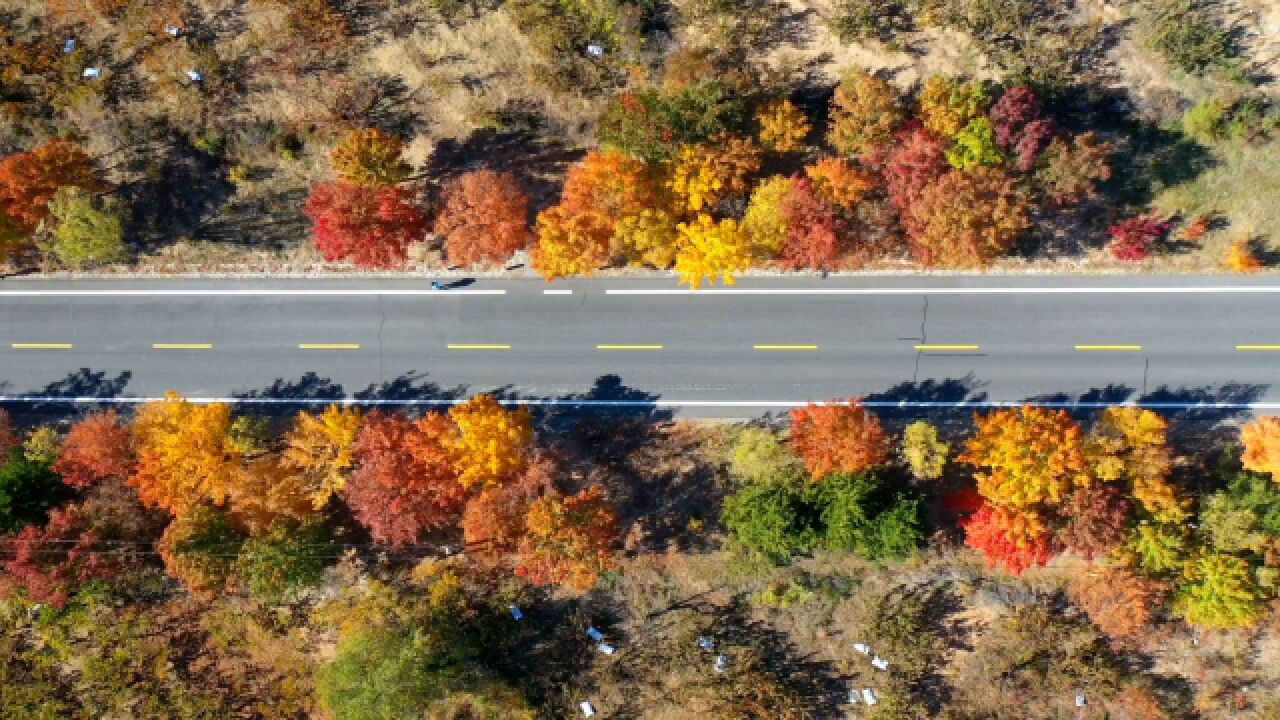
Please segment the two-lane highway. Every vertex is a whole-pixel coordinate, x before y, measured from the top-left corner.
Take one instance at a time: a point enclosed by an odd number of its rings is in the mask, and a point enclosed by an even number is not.
[[[1009,403],[1039,398],[1176,403],[1222,402],[1264,411],[1280,407],[1280,278],[1017,277],[949,276],[751,279],[733,287],[687,292],[664,280],[594,279],[549,285],[537,280],[481,280],[463,287],[434,292],[424,280],[152,280],[82,281],[8,279],[0,283],[0,390],[9,404],[106,395],[132,402],[175,390],[190,397],[413,402],[446,402],[456,394],[499,390],[509,397],[535,402],[570,400],[668,405],[683,415],[749,415],[831,397],[867,396],[877,403]],[[949,379],[968,392],[932,392]]]

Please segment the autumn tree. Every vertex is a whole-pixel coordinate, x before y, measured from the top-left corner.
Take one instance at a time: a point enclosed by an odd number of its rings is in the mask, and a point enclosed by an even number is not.
[[[1167,421],[1154,412],[1134,406],[1104,408],[1091,429],[1083,447],[1092,476],[1104,482],[1120,482],[1126,485],[1129,493],[1143,511],[1159,522],[1182,523],[1188,516],[1186,502],[1167,478],[1173,464],[1172,452],[1167,441]]]
[[[414,544],[426,532],[453,524],[463,505],[465,494],[450,463],[448,447],[456,431],[447,416],[439,413],[429,413],[413,423],[401,414],[386,414],[375,410],[366,417],[352,450],[358,466],[342,490],[342,496],[357,518],[377,541],[398,547]]]
[[[1057,537],[1059,543],[1089,560],[1102,556],[1123,542],[1127,535],[1127,525],[1131,511],[1131,504],[1121,489],[1111,484],[1096,483],[1091,485],[1077,488],[1064,503],[1062,509],[1065,522],[1058,532]]]
[[[251,533],[259,533],[270,527],[280,524],[295,526],[311,519],[315,512],[310,491],[299,473],[283,465],[277,455],[264,455],[248,463],[234,475],[235,483],[229,488],[227,505],[232,519],[237,525]]]
[[[872,174],[857,167],[846,159],[837,157],[825,157],[805,167],[805,174],[812,183],[815,190],[823,199],[833,207],[845,211],[850,211],[876,186]]]
[[[866,70],[851,69],[845,73],[836,89],[831,103],[828,142],[840,152],[847,155],[867,154],[893,141],[894,130],[901,124],[905,117],[898,91],[884,79]]]
[[[540,213],[536,220],[538,240],[531,252],[532,267],[548,281],[561,277],[592,274],[608,261],[614,229],[612,219],[596,211],[571,214],[559,207],[552,207]]]
[[[22,444],[22,453],[27,460],[45,465],[52,466],[57,460],[61,453],[61,436],[58,430],[52,425],[39,425],[28,432]]]
[[[845,402],[834,399],[823,405],[811,404],[791,411],[792,426],[790,436],[793,448],[802,459],[813,480],[820,480],[834,472],[857,473],[887,462],[890,440],[878,418],[853,398]]]
[[[86,416],[72,425],[63,442],[60,457],[53,463],[53,470],[60,475],[66,484],[79,488],[87,488],[107,478],[113,477],[123,479],[133,475],[135,461],[131,431],[113,408]]]
[[[660,204],[660,190],[656,182],[654,169],[638,158],[613,150],[590,150],[581,161],[570,166],[562,187],[559,207],[568,216],[592,212],[614,220],[637,214]]]
[[[322,526],[316,523],[301,524],[279,523],[249,537],[240,548],[233,570],[236,582],[247,588],[252,595],[266,602],[276,604],[291,598],[299,592],[322,581],[324,568],[334,556],[335,550]]]
[[[849,231],[848,225],[819,194],[814,182],[807,178],[798,178],[793,181],[790,194],[782,200],[781,209],[787,229],[786,237],[778,255],[779,263],[784,267],[790,268],[831,269],[844,250],[846,236]]]
[[[1166,235],[1170,227],[1170,223],[1148,215],[1127,218],[1107,229],[1112,241],[1106,247],[1116,259],[1127,261],[1137,261],[1146,259],[1153,253],[1157,245]]]
[[[1136,640],[1155,620],[1169,589],[1165,583],[1145,577],[1122,565],[1092,569],[1076,575],[1069,588],[1070,597],[1089,617],[1092,622],[1108,637],[1122,642]]]
[[[232,420],[230,406],[224,403],[192,404],[171,391],[163,401],[147,403],[140,408],[133,424],[133,439],[138,458],[136,470],[129,480],[145,503],[180,515],[203,503],[219,506],[225,503],[242,470],[242,458],[229,446],[228,435]]]
[[[782,176],[773,176],[759,183],[753,191],[741,223],[741,229],[746,234],[751,246],[753,259],[762,260],[772,259],[782,248],[789,232],[789,226],[784,204],[791,195],[793,187],[793,178]]]
[[[358,407],[342,407],[332,403],[321,413],[299,412],[294,419],[293,426],[284,438],[285,444],[282,459],[284,465],[300,473],[309,491],[315,509],[323,508],[334,495],[341,493],[355,463],[353,448],[361,426],[362,414]]]
[[[1081,430],[1065,411],[1028,405],[1015,409],[999,410],[975,417],[976,431],[965,443],[964,451],[957,459],[975,466],[978,490],[988,501],[998,505],[1024,507],[1062,502],[1074,487],[1089,484],[1083,450]]]
[[[1188,539],[1186,529],[1180,525],[1154,522],[1135,526],[1125,549],[1132,562],[1149,574],[1162,575],[1176,570],[1182,566],[1188,552]]]
[[[980,165],[999,165],[1005,158],[996,142],[995,133],[990,120],[985,117],[980,117],[972,120],[953,137],[952,148],[947,151],[946,156],[949,164],[955,169],[964,170]]]
[[[1184,565],[1182,582],[1176,589],[1172,605],[1175,612],[1190,624],[1211,628],[1228,629],[1251,626],[1259,620],[1266,610],[1265,597],[1248,563],[1239,557],[1220,553],[1205,553],[1190,560]]]
[[[1052,139],[1055,131],[1053,122],[1045,117],[1039,100],[1031,89],[1024,85],[1016,85],[1005,91],[990,110],[990,121],[994,129],[994,139],[1000,148],[1014,157],[1018,171],[1027,172],[1032,170],[1044,149]]]
[[[802,110],[789,100],[784,99],[771,102],[758,109],[755,116],[758,126],[758,137],[761,144],[765,147],[780,153],[788,153],[800,150],[811,129],[811,125]]]
[[[1246,237],[1232,242],[1228,249],[1225,264],[1231,271],[1242,274],[1249,274],[1261,270],[1265,265],[1254,250],[1252,241]]]
[[[918,261],[927,266],[962,267],[980,267],[1009,252],[1020,235],[1029,225],[1026,199],[1013,178],[998,168],[982,166],[966,172],[952,171],[924,189],[910,208],[906,217],[911,253]]]
[[[208,598],[224,591],[233,578],[236,559],[244,540],[243,534],[235,528],[229,516],[222,510],[203,504],[189,508],[186,513],[176,516],[165,530],[156,546],[168,574],[181,582],[195,595]]]
[[[450,264],[464,266],[480,263],[487,265],[504,262],[515,252],[527,246],[530,238],[528,227],[529,200],[513,173],[479,170],[466,173],[448,184],[444,191],[441,210],[435,221],[434,232],[444,237],[444,247]]]
[[[18,447],[21,441],[15,429],[10,415],[6,410],[0,409],[0,458],[8,457],[10,452]]]
[[[12,154],[0,161],[0,212],[16,221],[26,234],[31,234],[48,215],[50,202],[59,188],[74,186],[90,192],[98,192],[104,188],[90,159],[76,143],[64,138],[56,138],[31,151]]]
[[[1052,555],[1051,536],[1046,533],[1031,534],[1022,528],[1015,528],[1013,524],[1024,522],[1017,511],[985,504],[963,523],[966,545],[982,552],[989,566],[1000,567],[1013,574],[1020,574],[1030,568],[1046,564]]]
[[[1215,550],[1232,553],[1251,553],[1265,560],[1275,550],[1280,548],[1280,486],[1265,476],[1248,472],[1240,472],[1227,479],[1227,487],[1203,499],[1198,521],[1200,530]]]
[[[987,86],[981,81],[964,82],[936,75],[926,81],[919,95],[919,114],[926,127],[941,137],[949,138],[954,136],[973,120],[986,114],[991,103]]]
[[[348,260],[362,268],[390,268],[406,260],[408,245],[423,236],[426,221],[424,213],[413,203],[408,190],[400,187],[366,187],[342,183],[315,184],[303,211],[313,221],[313,240],[327,262]]]
[[[92,267],[123,261],[128,255],[124,242],[123,226],[119,214],[97,205],[86,191],[79,187],[67,186],[58,189],[49,203],[49,212],[56,223],[48,250],[62,265],[74,271],[81,271]]]
[[[734,475],[750,483],[764,483],[778,481],[800,475],[803,470],[803,465],[790,446],[773,429],[753,427],[748,427],[743,429],[734,446],[730,456],[730,466]]]
[[[676,211],[681,214],[696,213],[716,204],[723,198],[743,194],[747,188],[747,177],[758,170],[761,164],[761,152],[749,138],[733,136],[716,136],[707,145],[685,146],[671,162],[666,186],[674,199]]]
[[[705,214],[699,214],[693,221],[679,224],[680,242],[675,267],[681,282],[697,290],[705,279],[721,278],[726,286],[736,283],[733,274],[750,268],[751,249],[748,239],[735,219],[727,218],[717,222]]]
[[[951,445],[940,438],[937,427],[925,421],[916,421],[907,426],[904,431],[900,449],[901,455],[915,477],[920,480],[936,480],[941,477],[946,467]]]
[[[1242,457],[1242,463],[1245,469],[1268,474],[1274,479],[1280,480],[1280,417],[1272,416],[1264,416],[1242,426],[1240,432],[1244,450]]]
[[[375,128],[350,130],[330,153],[330,165],[344,183],[370,188],[384,188],[398,184],[408,178],[411,168],[402,159],[404,144],[400,138],[389,135]]]
[[[457,470],[457,481],[466,489],[496,487],[511,479],[524,469],[530,444],[533,438],[532,417],[528,409],[522,406],[508,411],[490,395],[480,394],[449,410],[449,418],[456,424],[457,432],[451,435],[447,445],[453,467]]]
[[[890,203],[904,216],[913,207],[923,191],[950,170],[946,156],[947,144],[916,121],[905,125],[896,135],[896,143],[886,154],[882,170]]]
[[[658,208],[642,210],[636,214],[625,216],[616,223],[610,254],[615,258],[630,265],[647,265],[661,269],[669,268],[675,261],[678,254],[679,234],[677,228],[678,220],[666,210]]]
[[[1050,203],[1061,206],[1078,204],[1095,196],[1099,184],[1112,178],[1110,159],[1114,149],[1111,145],[1101,140],[1095,132],[1091,131],[1074,136],[1068,140],[1054,138],[1042,155],[1043,161],[1036,175],[1036,179]]]
[[[525,525],[529,509],[538,498],[554,489],[554,477],[557,471],[557,465],[549,457],[541,456],[533,459],[523,473],[513,481],[498,487],[484,488],[468,501],[460,523],[469,552],[484,558],[493,559],[515,552],[521,539],[525,534]]]
[[[537,500],[530,506],[525,522],[526,532],[519,545],[516,573],[537,585],[562,584],[578,590],[586,590],[594,586],[600,573],[614,567],[611,549],[617,539],[616,511],[607,500],[601,487],[594,485],[572,496],[547,495]]]

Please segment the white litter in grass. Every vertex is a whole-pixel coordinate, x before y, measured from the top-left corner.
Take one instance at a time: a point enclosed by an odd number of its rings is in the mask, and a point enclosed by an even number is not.
[[[851,704],[859,704],[861,697],[858,689],[854,688],[849,690],[848,697],[848,702]]]
[[[883,670],[887,670],[889,666],[889,662],[886,660],[878,656],[874,656],[871,661],[871,664],[878,669]]]
[[[714,651],[715,645],[713,641],[709,638],[704,636],[699,636],[697,639],[697,645],[704,650],[709,652]]]
[[[186,76],[193,82],[199,83],[203,81],[203,75],[195,69],[188,69],[186,72]]]
[[[604,638],[603,633],[594,627],[590,626],[586,629],[586,633],[593,641],[602,642]]]
[[[168,34],[173,37],[178,37],[182,33],[182,29],[176,26],[170,25],[166,25],[163,30]]]
[[[65,43],[63,49],[64,54],[69,54],[73,52],[76,46],[76,38],[69,38]]]
[[[100,67],[91,67],[83,69],[82,78],[91,78],[91,79],[100,77],[102,70]]]
[[[1086,700],[1086,696],[1083,690],[1079,690],[1081,691],[1077,691],[1075,698],[1075,707],[1083,707],[1087,704]]]
[[[584,717],[591,717],[596,714],[596,710],[592,704],[588,701],[581,701],[579,705],[581,711]]]
[[[617,647],[608,643],[602,642],[597,645],[597,649],[602,653],[608,655],[614,655],[617,651]]]
[[[864,643],[859,642],[853,644],[853,648],[862,654],[867,655],[871,654],[871,650],[868,645]]]
[[[877,697],[873,689],[869,688],[864,688],[862,691],[862,697],[865,703],[870,706],[873,706],[877,704]]]
[[[721,654],[715,658],[714,669],[717,673],[722,673],[726,670],[729,660],[729,658],[725,655]]]
[[[591,44],[586,47],[587,54],[593,57],[600,57],[605,54],[605,50],[602,46],[595,44]]]

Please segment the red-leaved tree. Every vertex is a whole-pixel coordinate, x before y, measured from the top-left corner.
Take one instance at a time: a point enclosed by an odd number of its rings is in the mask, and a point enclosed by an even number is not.
[[[87,488],[109,477],[126,478],[133,474],[135,462],[131,432],[114,408],[89,415],[72,425],[62,445],[61,454],[52,467],[62,478],[65,483],[74,487]]]
[[[64,138],[57,138],[29,152],[16,153],[0,160],[0,212],[16,220],[27,233],[34,232],[42,220],[48,216],[48,203],[59,188],[72,185],[94,193],[103,188],[90,159],[76,143]]]
[[[612,548],[618,537],[616,511],[607,500],[601,487],[594,485],[572,496],[546,495],[531,504],[525,522],[525,534],[520,543],[516,569],[517,574],[538,585],[561,584],[584,591],[595,584],[600,573],[613,567]]]
[[[313,222],[313,239],[324,258],[328,262],[347,260],[362,268],[390,268],[406,260],[408,244],[424,235],[426,216],[413,202],[408,189],[401,187],[365,187],[338,182],[314,185],[303,211]]]
[[[425,533],[455,523],[467,496],[450,465],[446,442],[455,430],[448,418],[441,413],[429,413],[414,423],[400,414],[389,414],[376,411],[367,416],[352,450],[359,465],[342,490],[342,496],[357,518],[377,541],[396,547],[414,544]]]
[[[554,489],[554,477],[557,470],[556,464],[544,455],[531,460],[519,479],[501,486],[484,489],[467,503],[461,523],[468,552],[485,559],[496,559],[515,551],[525,534],[525,525],[529,508],[536,500]]]
[[[1126,524],[1129,518],[1132,505],[1120,488],[1112,484],[1096,483],[1075,489],[1062,510],[1066,521],[1057,536],[1061,544],[1090,560],[1105,554],[1122,542],[1126,536]]]
[[[434,231],[444,237],[444,245],[449,263],[454,265],[489,264],[505,262],[514,252],[527,246],[531,239],[528,223],[529,200],[512,173],[481,170],[464,174],[449,184],[444,191],[443,206],[435,222]]]
[[[87,515],[78,505],[70,504],[51,511],[46,526],[28,525],[15,537],[5,542],[11,555],[4,568],[26,591],[30,599],[60,607],[66,604],[69,593],[85,582],[112,577],[120,570],[119,555],[110,553],[97,532],[92,528]]]
[[[793,180],[791,192],[782,201],[781,210],[787,224],[787,232],[779,256],[780,264],[788,268],[830,269],[841,253],[844,238],[848,231],[845,223],[817,193],[812,180],[806,177],[798,177]]]
[[[1054,123],[1044,116],[1039,100],[1031,89],[1022,84],[1008,89],[993,106],[989,114],[995,131],[997,144],[1003,149],[1013,154],[1019,172],[1028,172],[1033,169],[1038,158],[1054,135]]]
[[[19,446],[21,440],[14,428],[10,415],[7,411],[0,409],[0,458],[7,458],[11,450]]]
[[[948,144],[916,121],[905,124],[896,134],[897,142],[885,158],[882,170],[890,203],[901,213],[906,213],[926,187],[951,170],[946,158]]]
[[[853,398],[845,402],[834,399],[823,405],[812,404],[791,411],[792,426],[790,436],[792,447],[802,459],[812,478],[818,481],[835,472],[856,473],[886,463],[889,451],[889,438],[878,418]]]
[[[1010,533],[1011,513],[1003,509],[985,504],[963,524],[966,545],[982,552],[990,567],[1001,567],[1014,574],[1020,574],[1028,568],[1043,565],[1053,556],[1049,534],[1044,534],[1027,539],[1020,543],[1013,540]]]
[[[1112,239],[1107,248],[1116,259],[1127,261],[1136,261],[1145,259],[1151,255],[1159,241],[1164,238],[1171,224],[1148,215],[1143,215],[1126,219],[1107,229]]]

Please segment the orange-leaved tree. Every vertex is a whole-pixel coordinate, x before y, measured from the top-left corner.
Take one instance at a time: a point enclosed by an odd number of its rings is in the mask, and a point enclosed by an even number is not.
[[[563,185],[559,207],[569,216],[585,212],[594,212],[615,220],[658,206],[661,202],[654,171],[640,159],[615,150],[591,150],[580,162],[570,166]]]
[[[539,498],[555,488],[556,463],[546,456],[536,456],[518,479],[501,486],[484,489],[469,500],[462,516],[461,525],[468,552],[486,559],[495,559],[516,551],[525,533],[525,524],[530,506]]]
[[[366,417],[353,448],[358,467],[347,481],[341,494],[359,522],[367,528],[375,540],[397,547],[415,544],[424,533],[455,523],[467,493],[457,481],[447,447],[456,431],[448,417],[440,413],[429,413],[414,423],[399,413],[390,414],[374,411]]]
[[[278,523],[293,525],[299,524],[314,516],[315,510],[309,490],[299,473],[282,463],[278,456],[268,455],[257,458],[248,464],[237,476],[237,481],[229,490],[228,505],[231,517],[236,524],[252,533],[259,533]]]
[[[442,207],[434,225],[434,232],[444,237],[444,245],[449,263],[453,265],[491,264],[504,262],[515,252],[527,246],[531,237],[528,226],[529,200],[513,173],[480,170],[466,173],[451,182],[445,187]]]
[[[138,459],[136,470],[127,482],[138,490],[139,496],[145,503],[181,515],[200,504],[223,505],[244,469],[241,457],[227,437],[233,419],[230,406],[223,403],[191,404],[175,392],[167,392],[165,400],[147,403],[140,408],[133,423],[133,439]]]
[[[1077,575],[1069,587],[1070,597],[1108,637],[1123,642],[1136,640],[1155,619],[1170,589],[1167,584],[1144,576],[1127,567],[1119,566],[1097,568]]]
[[[921,264],[949,267],[982,267],[1011,250],[1016,240],[1029,225],[1028,201],[1014,177],[998,167],[980,166],[964,171],[951,171],[923,189],[904,217],[911,253]]]
[[[857,167],[846,159],[837,157],[825,157],[805,167],[805,173],[812,182],[815,189],[820,196],[834,207],[846,211],[851,211],[875,186],[875,179],[871,173]]]
[[[735,284],[734,274],[750,268],[751,256],[751,242],[735,219],[727,218],[717,222],[708,215],[700,213],[694,220],[677,226],[680,236],[675,266],[681,282],[697,290],[705,279],[710,279],[713,283],[718,276],[727,285]]]
[[[524,469],[530,444],[533,438],[532,416],[525,406],[508,411],[490,395],[480,394],[449,410],[449,417],[456,424],[457,432],[451,435],[448,448],[460,484],[466,489],[496,487],[513,478]]]
[[[813,479],[820,480],[833,473],[856,473],[885,463],[889,457],[890,439],[878,418],[854,398],[843,402],[835,399],[820,405],[811,403],[805,407],[792,410],[790,414],[792,423],[790,438],[793,449],[800,456]]]
[[[12,154],[0,161],[0,212],[16,221],[25,233],[31,234],[48,215],[48,204],[59,188],[70,186],[79,187],[93,193],[104,188],[88,155],[74,141],[58,137],[31,151]]]
[[[401,139],[374,128],[351,130],[330,153],[330,165],[344,182],[365,187],[377,188],[395,185],[406,179],[410,173],[410,167],[402,158],[404,144]]]
[[[342,407],[332,403],[321,413],[300,412],[295,416],[293,426],[286,435],[282,460],[285,465],[299,472],[308,488],[313,505],[317,509],[324,507],[332,496],[341,492],[355,463],[353,448],[363,419],[358,407]]]
[[[1052,557],[1051,535],[1045,531],[1026,527],[1028,523],[1038,523],[1039,519],[1024,512],[985,504],[964,523],[965,544],[982,552],[990,566],[1003,568],[1009,572],[1019,574],[1031,567],[1043,565]]]
[[[975,466],[978,490],[990,503],[1004,506],[1023,507],[1061,503],[1075,487],[1089,484],[1083,450],[1081,429],[1065,411],[1027,405],[1020,408],[999,410],[974,417],[978,429],[967,441],[959,460]]]
[[[1280,480],[1280,417],[1272,416],[1264,416],[1241,427],[1241,438],[1244,448],[1242,463],[1245,468],[1256,472],[1270,474],[1273,479]]]
[[[554,494],[547,495],[533,502],[525,519],[525,534],[519,545],[516,573],[532,582],[540,585],[561,584],[581,590],[594,586],[600,573],[614,567],[612,548],[618,537],[616,511],[606,498],[601,486],[593,485],[578,493],[567,497]]]
[[[62,478],[65,483],[74,487],[86,488],[110,477],[125,479],[133,473],[135,460],[130,430],[113,408],[86,416],[73,424],[63,442],[60,456],[52,467]]]
[[[573,214],[558,206],[546,209],[539,214],[536,222],[538,239],[531,252],[532,267],[548,281],[561,277],[592,274],[609,260],[614,224],[611,218],[599,212],[584,212]]]

